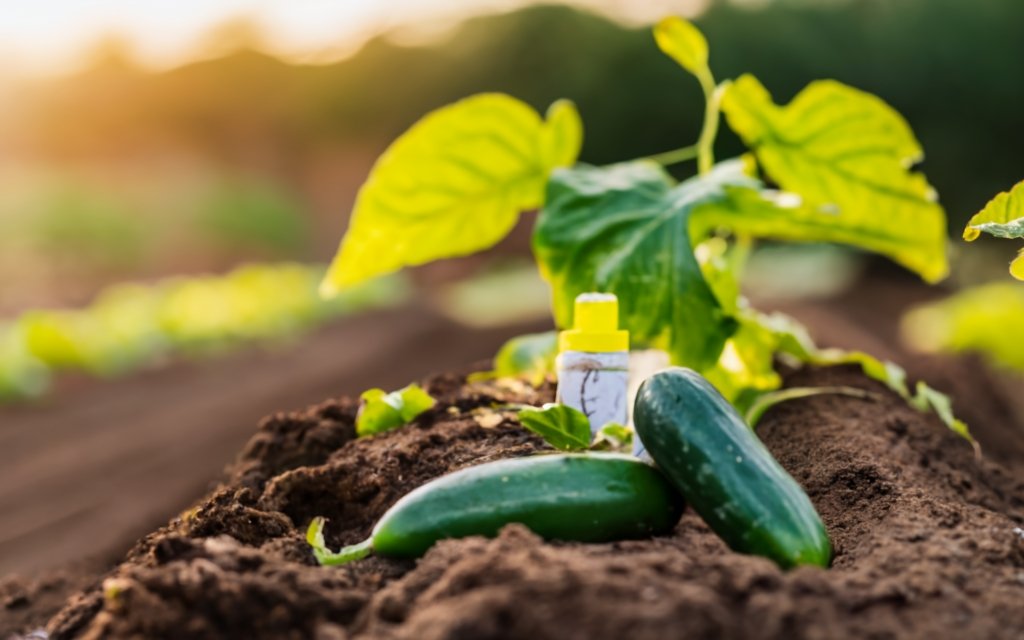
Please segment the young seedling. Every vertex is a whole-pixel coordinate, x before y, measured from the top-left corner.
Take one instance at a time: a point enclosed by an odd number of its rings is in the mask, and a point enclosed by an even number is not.
[[[422,413],[435,406],[436,400],[418,385],[414,383],[399,390],[389,393],[377,388],[367,390],[361,394],[361,404],[356,420],[356,432],[359,437],[374,435],[395,429],[408,424]]]

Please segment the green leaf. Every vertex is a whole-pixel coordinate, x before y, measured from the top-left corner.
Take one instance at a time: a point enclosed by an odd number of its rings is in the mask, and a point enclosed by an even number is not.
[[[716,364],[701,373],[740,411],[745,412],[749,404],[763,392],[776,389],[783,383],[774,366],[774,356],[781,340],[778,334],[761,324],[756,316],[745,312],[736,316],[739,323],[737,330],[727,341]]]
[[[1017,183],[1010,191],[998,194],[978,213],[969,220],[963,232],[963,238],[968,242],[976,240],[983,232],[996,237],[1013,239],[1024,237],[1024,181]],[[1024,248],[1010,264],[1010,274],[1018,280],[1024,280]]]
[[[735,314],[743,301],[741,286],[741,278],[751,253],[752,243],[743,238],[731,243],[722,237],[714,236],[703,241],[696,246],[694,251],[706,281],[725,312],[731,315]],[[694,226],[691,221],[691,235]],[[697,217],[702,214],[698,210]]]
[[[362,403],[356,421],[356,432],[359,437],[377,434],[397,428],[409,423],[423,412],[433,407],[437,403],[429,394],[416,384],[411,384],[404,388],[390,393],[376,388],[365,391],[361,396]]]
[[[933,410],[945,424],[957,434],[973,443],[975,442],[965,423],[954,416],[952,410],[952,401],[948,396],[937,391],[922,381],[918,381],[915,395],[911,403],[919,410],[925,412]]]
[[[1024,341],[1017,338],[1024,334],[1024,285],[1013,281],[991,283],[962,290],[944,299],[915,308],[903,317],[901,330],[906,342],[919,351],[957,353],[978,353],[994,364],[1024,373]]]
[[[855,398],[866,399],[872,398],[875,394],[858,388],[846,386],[826,386],[822,387],[794,387],[763,393],[752,403],[745,413],[745,421],[753,429],[767,410],[777,405],[791,400],[800,399],[822,395],[842,395]]]
[[[978,446],[965,423],[953,416],[950,399],[922,382],[918,382],[915,393],[911,393],[907,385],[907,375],[904,369],[895,363],[882,360],[864,352],[839,349],[819,349],[814,344],[805,328],[794,319],[779,313],[770,315],[754,314],[748,317],[748,321],[761,323],[763,327],[775,334],[777,342],[776,352],[795,359],[799,362],[823,366],[846,364],[858,364],[865,375],[882,383],[901,396],[912,406],[922,411],[934,410],[947,427],[970,442],[977,452]]]
[[[586,415],[579,411],[565,405],[557,404],[545,404],[540,410],[534,409],[524,409],[519,412],[519,419],[523,426],[540,436],[551,445],[557,449],[565,451],[583,450],[590,446],[590,422]]]
[[[316,551],[322,552],[327,550],[326,544],[323,531],[326,521],[324,517],[314,517],[311,521],[307,529],[306,538],[307,543]]]
[[[785,107],[776,106],[767,90],[753,76],[744,75],[727,89],[722,106],[731,127],[753,149],[764,171],[789,194],[764,196],[752,190],[741,194],[726,206],[706,213],[715,219],[702,221],[704,225],[721,224],[752,235],[799,241],[830,241],[848,244],[885,255],[934,283],[948,273],[945,211],[935,202],[935,193],[922,174],[908,168],[922,157],[921,148],[904,119],[881,99],[834,81],[813,82]]]
[[[554,168],[559,167],[571,166],[576,160],[582,146],[583,134],[583,126],[578,112],[573,102],[565,99],[559,99],[549,107],[541,132],[541,142],[542,164],[549,171]]]
[[[538,385],[547,375],[555,371],[555,360],[558,350],[558,337],[555,331],[528,334],[512,338],[501,347],[494,359],[494,375],[498,377],[512,377],[525,376]]]
[[[429,113],[392,144],[379,159],[359,193],[348,230],[320,289],[328,296],[371,277],[443,258],[461,256],[490,247],[508,234],[522,212],[542,205],[545,181],[552,168],[573,164],[579,151],[582,134],[578,116],[571,102],[561,101],[553,105],[546,124],[530,106],[505,94],[490,93],[473,96]]]
[[[707,42],[703,34],[691,22],[679,17],[666,17],[657,24],[654,29],[655,40],[661,51],[670,57],[688,71],[698,77],[709,73],[708,66],[709,51]]]
[[[603,168],[585,167],[554,172],[549,183],[547,201],[535,228],[533,247],[543,275],[552,286],[556,324],[564,328],[572,325],[573,302],[578,294],[590,291],[615,293],[619,299],[620,325],[629,330],[633,344],[666,347],[675,363],[702,369],[714,363],[736,323],[724,312],[702,274],[691,245],[688,228],[690,217],[699,207],[725,199],[727,186],[749,186],[752,182],[736,164],[724,163],[707,175],[696,177],[674,187],[671,178],[653,162],[639,161]]]
[[[634,433],[632,429],[626,426],[614,422],[604,425],[598,432],[595,441],[590,448],[594,450],[603,450],[628,451],[632,449]]]
[[[816,351],[809,362],[821,365],[855,364],[860,366],[865,375],[884,384],[892,390],[909,401],[913,399],[907,384],[907,374],[902,367],[890,361],[881,360],[867,353],[860,351],[849,351],[841,349],[830,348]]]

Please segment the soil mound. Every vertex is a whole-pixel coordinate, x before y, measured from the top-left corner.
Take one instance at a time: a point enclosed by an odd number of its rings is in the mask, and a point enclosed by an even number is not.
[[[459,376],[443,375],[424,383],[440,402],[412,426],[369,439],[354,439],[355,401],[330,401],[302,412],[275,414],[264,421],[219,488],[188,512],[139,542],[120,566],[72,599],[46,626],[51,638],[304,638],[475,639],[768,638],[1021,638],[1024,633],[1024,485],[997,462],[976,460],[969,445],[948,431],[935,417],[920,413],[852,367],[788,372],[787,385],[853,385],[878,393],[872,400],[825,395],[783,404],[765,414],[758,433],[783,466],[805,487],[828,527],[837,553],[831,570],[804,568],[785,573],[766,560],[730,552],[691,511],[686,513],[671,537],[598,545],[546,543],[518,525],[507,527],[498,538],[443,541],[418,562],[372,558],[339,568],[317,567],[302,537],[312,516],[328,516],[328,541],[333,547],[364,539],[378,516],[409,490],[444,473],[489,460],[530,454],[544,445],[509,418],[484,420],[473,409],[511,401],[535,403],[550,399],[553,390],[468,385]],[[982,435],[1007,431],[974,425]]]

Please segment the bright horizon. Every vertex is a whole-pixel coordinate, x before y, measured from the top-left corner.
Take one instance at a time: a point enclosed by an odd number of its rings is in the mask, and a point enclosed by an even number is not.
[[[349,55],[372,36],[399,27],[412,37],[423,37],[443,30],[470,16],[511,10],[540,2],[536,0],[315,0],[35,0],[0,0],[0,69],[6,74],[37,76],[61,75],[79,69],[100,42],[111,37],[126,41],[141,64],[154,69],[174,67],[200,57],[211,30],[233,21],[244,20],[257,25],[269,52],[292,61],[327,61]],[[563,3],[589,8],[630,23],[649,22],[672,12],[691,17],[704,9],[708,0],[567,0]]]

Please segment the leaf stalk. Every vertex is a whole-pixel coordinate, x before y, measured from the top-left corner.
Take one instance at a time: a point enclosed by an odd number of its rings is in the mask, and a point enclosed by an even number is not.
[[[698,156],[699,149],[697,144],[693,144],[688,146],[644,157],[643,159],[653,161],[663,166],[666,166],[687,161],[692,160]]]
[[[697,76],[705,96],[705,113],[703,125],[697,145],[698,172],[703,175],[708,173],[714,164],[714,151],[713,147],[717,134],[719,125],[722,97],[727,86],[728,82],[716,85],[713,75],[708,71],[697,74]]]

